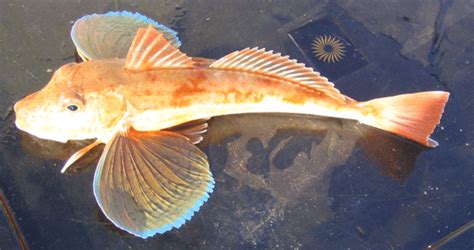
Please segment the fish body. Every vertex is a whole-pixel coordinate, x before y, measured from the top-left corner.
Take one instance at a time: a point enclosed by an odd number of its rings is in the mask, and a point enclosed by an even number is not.
[[[69,65],[60,70],[57,76],[53,77],[53,83],[55,78],[64,79],[65,75],[69,76],[70,88],[75,89],[77,94],[89,104],[95,105],[90,112],[95,113],[95,120],[91,119],[89,124],[92,129],[85,129],[86,133],[77,135],[74,139],[105,138],[120,123],[126,122],[135,129],[141,131],[153,131],[175,126],[189,121],[230,114],[271,112],[278,113],[294,113],[318,115],[354,119],[359,113],[355,102],[349,99],[339,100],[332,97],[323,92],[279,78],[251,73],[202,67],[187,69],[162,69],[139,72],[128,71],[124,69],[124,61],[118,60],[93,61]],[[33,110],[42,105],[32,102],[24,103],[18,102],[17,109]],[[51,92],[56,91],[64,92],[61,88],[51,88]],[[59,93],[48,93],[44,96],[58,96]],[[31,108],[22,108],[21,105],[31,105]]]
[[[100,138],[105,141],[125,123],[139,131],[153,131],[167,128],[195,120],[224,115],[247,113],[291,113],[315,115],[358,120],[367,124],[375,120],[380,107],[367,105],[337,93],[339,97],[334,97],[334,93],[329,93],[275,76],[237,70],[219,69],[210,68],[209,65],[200,65],[193,68],[159,69],[135,72],[125,69],[123,59],[87,61],[79,64],[73,63],[63,66],[53,77],[50,83],[42,90],[31,95],[37,97],[35,103],[30,96],[16,103],[15,109],[19,117],[22,111],[38,114],[48,114],[42,111],[50,101],[54,103],[50,106],[56,106],[61,100],[52,100],[52,97],[59,97],[64,100],[78,99],[87,103],[87,114],[81,119],[87,123],[73,123],[83,126],[72,133],[68,131],[66,135],[61,135],[59,128],[50,128],[38,129],[38,121],[25,123],[36,124],[33,128],[24,127],[21,119],[17,119],[17,126],[41,138],[61,141]],[[55,117],[43,119],[50,125],[62,125],[61,121],[50,123]],[[447,93],[439,91],[431,91],[432,95],[447,97]],[[27,118],[36,119],[37,115],[23,115]],[[74,92],[68,95],[64,88]],[[323,76],[321,81],[328,81]],[[60,121],[68,118],[59,117]],[[64,109],[62,105],[56,109]],[[428,145],[429,142],[419,142]],[[45,96],[40,99],[38,95]]]
[[[101,142],[106,144],[96,170],[93,185],[95,197],[104,214],[117,226],[133,234],[144,238],[179,227],[192,216],[207,199],[214,188],[214,182],[206,155],[194,145],[202,141],[202,134],[207,131],[207,119],[216,116],[247,113],[294,113],[325,116],[350,119],[397,134],[429,147],[434,147],[438,144],[429,137],[440,119],[449,94],[441,91],[423,92],[375,99],[367,102],[358,102],[340,93],[329,80],[313,70],[288,58],[263,49],[249,48],[234,52],[216,61],[189,57],[178,49],[180,42],[168,28],[152,23],[146,28],[139,28],[124,59],[123,50],[109,51],[98,42],[88,44],[102,34],[97,35],[97,27],[117,27],[117,23],[128,24],[127,29],[139,26],[150,21],[141,15],[125,12],[88,16],[74,25],[72,34],[79,53],[86,62],[66,64],[56,71],[51,80],[43,89],[26,97],[15,104],[16,122],[17,127],[41,138],[61,141],[97,138],[97,141],[71,156],[62,171]],[[116,32],[118,47],[124,48],[126,33],[121,29]],[[104,51],[119,57],[115,58],[103,57]],[[105,36],[108,42],[114,38],[113,34]]]

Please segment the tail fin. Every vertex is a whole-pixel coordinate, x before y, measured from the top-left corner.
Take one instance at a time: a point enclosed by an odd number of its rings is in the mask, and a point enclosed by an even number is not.
[[[439,122],[444,110],[444,107],[449,97],[449,93],[441,91],[433,91],[429,92],[422,92],[375,99],[370,101],[360,103],[364,117],[360,121],[365,124],[385,130],[407,138],[429,147],[434,147],[439,146],[437,142],[429,138],[435,127]]]

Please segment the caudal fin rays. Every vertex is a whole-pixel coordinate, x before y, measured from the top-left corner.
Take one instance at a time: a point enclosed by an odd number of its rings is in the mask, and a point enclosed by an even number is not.
[[[434,147],[439,146],[437,142],[430,138],[430,136],[439,122],[444,111],[445,105],[449,98],[449,93],[441,91],[432,91],[428,92],[422,92],[375,99],[370,101],[357,104],[363,114],[360,119],[362,123],[385,130],[410,139],[428,147]]]

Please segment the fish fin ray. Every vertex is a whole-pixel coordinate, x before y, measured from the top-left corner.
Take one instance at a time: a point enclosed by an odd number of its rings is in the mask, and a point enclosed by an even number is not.
[[[131,128],[124,132],[117,133],[106,146],[98,164],[95,174],[93,188],[96,199],[100,207],[108,219],[112,221],[116,226],[134,235],[145,238],[179,227],[192,217],[195,213],[208,198],[214,187],[214,182],[206,155],[182,135],[168,131],[140,132]]]
[[[189,57],[170,44],[163,35],[163,34],[159,32],[151,25],[146,28],[139,28],[131,45],[125,61],[125,68],[129,70],[139,71],[162,68],[191,68],[194,64],[193,60]]]
[[[79,55],[84,61],[93,60],[121,58],[125,58],[129,49],[135,34],[138,28],[145,28],[149,25],[153,25],[153,27],[163,34],[163,35],[174,47],[179,48],[181,43],[175,31],[157,22],[138,13],[134,13],[126,11],[114,11],[103,14],[97,14],[87,15],[75,21],[71,31],[71,37]]]
[[[429,147],[434,147],[439,146],[437,142],[429,138],[436,126],[440,121],[445,105],[449,98],[449,93],[441,91],[429,91],[410,94],[406,94],[383,98],[379,98],[357,104],[362,108],[362,112],[367,114],[360,119],[362,123],[388,131],[407,138]]]
[[[242,71],[276,77],[293,82],[307,88],[313,89],[326,94],[337,100],[345,101],[345,97],[335,88],[333,83],[329,81],[326,77],[321,76],[319,72],[315,72],[312,68],[307,67],[303,64],[291,59],[287,56],[281,56],[281,53],[276,54],[271,51],[265,51],[265,49],[253,48],[246,48],[242,50],[233,52],[214,62],[208,67],[213,68]]]
[[[203,139],[203,134],[207,132],[208,128],[208,122],[210,118],[203,118],[205,119],[200,119],[184,123],[167,129],[165,130],[180,134],[188,138],[191,143],[196,144],[200,143]]]
[[[81,158],[91,150],[95,147],[102,143],[100,140],[96,140],[96,141],[84,147],[72,155],[67,161],[61,170],[61,173],[65,173],[66,170],[78,160]]]
[[[193,57],[192,59],[194,63],[194,67],[203,68],[208,68],[210,64],[211,64],[217,60],[212,59],[197,57]]]

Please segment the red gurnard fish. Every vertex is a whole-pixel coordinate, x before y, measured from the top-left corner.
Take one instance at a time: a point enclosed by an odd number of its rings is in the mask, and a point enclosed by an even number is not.
[[[207,199],[215,186],[206,155],[194,145],[200,142],[207,127],[206,119],[224,115],[262,112],[295,113],[351,119],[393,133],[429,147],[436,147],[437,143],[429,137],[439,122],[450,93],[439,91],[424,92],[380,98],[364,102],[358,102],[341,94],[328,79],[311,69],[288,58],[264,49],[249,48],[234,52],[216,61],[189,57],[178,49],[180,44],[175,32],[143,16],[126,12],[114,12],[106,14],[86,16],[75,23],[71,33],[79,54],[85,61],[81,63],[69,63],[58,69],[45,87],[17,102],[15,106],[16,124],[18,128],[38,137],[62,142],[96,138],[95,142],[71,156],[62,171],[98,144],[106,144],[95,173],[93,188],[96,199],[104,214],[117,226],[137,236],[144,238],[179,227],[194,214]],[[182,124],[179,128],[169,129]]]

